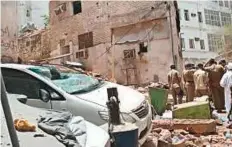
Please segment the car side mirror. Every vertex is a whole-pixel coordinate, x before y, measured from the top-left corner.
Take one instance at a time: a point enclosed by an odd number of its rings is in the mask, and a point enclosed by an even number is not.
[[[43,89],[40,89],[40,99],[41,97],[42,101],[47,102],[50,100],[50,96],[49,92]]]

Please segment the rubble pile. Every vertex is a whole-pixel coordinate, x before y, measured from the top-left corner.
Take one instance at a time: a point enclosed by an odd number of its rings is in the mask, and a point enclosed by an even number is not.
[[[149,88],[156,88],[169,89],[169,88],[168,84],[162,83],[158,82],[160,83],[154,83],[153,82],[149,83],[149,84],[142,87],[135,88],[136,90],[144,94],[145,92],[146,94],[149,90]]]
[[[232,130],[229,130],[222,126],[218,126],[220,127],[217,127],[217,133],[208,135],[196,134],[192,134],[189,132],[185,130],[181,129],[177,129],[171,130],[159,127],[159,128],[154,127],[148,138],[146,142],[142,147],[208,147],[206,146],[215,147],[222,146],[224,147],[231,146],[232,142]]]

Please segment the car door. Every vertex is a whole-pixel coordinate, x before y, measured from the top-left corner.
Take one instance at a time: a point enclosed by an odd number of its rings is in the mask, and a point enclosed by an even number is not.
[[[45,88],[46,87],[44,83],[36,78],[25,72],[19,70],[7,68],[1,68],[2,74],[6,89],[7,92],[13,94],[21,94],[27,96],[27,98],[21,99],[18,100],[30,106],[41,108],[51,109],[51,102],[49,101],[46,102],[41,100],[40,95],[40,90]]]

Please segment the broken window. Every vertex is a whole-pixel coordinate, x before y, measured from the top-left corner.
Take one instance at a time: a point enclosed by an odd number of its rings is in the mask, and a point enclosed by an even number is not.
[[[136,55],[135,53],[135,49],[131,49],[129,50],[125,50],[123,51],[124,55],[124,59],[135,59]]]
[[[53,11],[55,11],[56,15],[58,15],[63,12],[66,11],[66,3],[63,3],[56,7],[57,8]]]
[[[196,48],[195,47],[194,43],[194,39],[189,39],[189,47],[192,49]]]
[[[189,21],[189,11],[188,10],[184,10],[184,16],[186,21]]]
[[[141,53],[148,52],[147,47],[148,46],[143,43],[140,43],[139,46],[139,50],[140,48],[139,52]]]
[[[200,40],[200,46],[203,51],[205,48],[204,40]]]
[[[78,36],[79,49],[83,49],[86,48],[94,46],[93,45],[93,33],[91,32],[87,32],[89,33],[86,33],[79,35]]]
[[[73,9],[73,14],[75,15],[82,12],[81,1],[74,1],[73,3],[72,1]]]
[[[202,13],[200,12],[198,12],[198,20],[199,22],[203,22],[202,15]]]

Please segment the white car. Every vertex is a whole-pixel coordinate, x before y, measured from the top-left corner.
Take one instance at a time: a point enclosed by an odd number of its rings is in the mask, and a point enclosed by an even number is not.
[[[20,98],[24,98],[26,96],[13,94],[8,94],[9,104],[11,108],[11,112],[14,119],[22,118],[27,120],[30,123],[36,126],[37,126],[37,120],[40,116],[44,116],[52,114],[54,115],[61,112],[54,111],[50,111],[45,109],[37,108],[32,107],[21,103],[16,99]],[[19,141],[20,139],[19,143],[21,147],[63,147],[65,146],[60,142],[53,136],[47,134],[43,131],[40,128],[36,127],[36,132],[21,132],[17,131],[17,134]],[[110,138],[107,132],[101,128],[87,121],[85,121],[86,129],[86,140],[85,147],[110,147]],[[7,146],[11,147],[9,135],[5,118],[2,116],[0,117],[1,123],[1,146]],[[45,137],[38,137],[40,138],[32,137],[36,134],[45,134]],[[4,114],[2,110],[1,108],[1,114]],[[97,136],[95,132],[97,132]]]
[[[108,101],[107,92],[107,88],[116,87],[118,91],[118,95],[120,102],[121,119],[126,122],[135,123],[139,130],[139,143],[143,144],[151,130],[152,111],[150,106],[144,95],[128,87],[105,81],[100,81],[92,77],[82,74],[76,73],[70,74],[66,74],[55,68],[51,68],[47,66],[22,65],[18,64],[1,64],[1,69],[7,92],[17,94],[22,94],[27,96],[27,99],[21,99],[20,101],[28,105],[41,108],[69,111],[75,115],[84,117],[87,120],[97,125],[101,126],[108,122],[108,113],[106,103]]]

